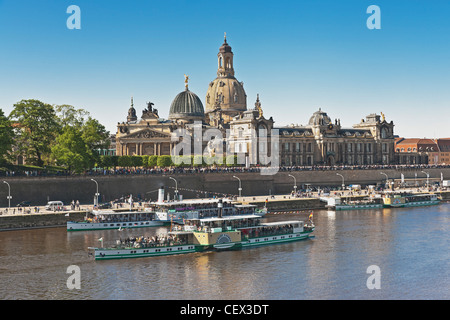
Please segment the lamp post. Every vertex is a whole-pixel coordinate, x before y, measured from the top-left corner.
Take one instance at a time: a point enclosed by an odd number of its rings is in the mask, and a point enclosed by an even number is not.
[[[175,181],[175,197],[177,201],[178,199],[178,195],[177,180],[175,178],[171,177],[168,178],[174,181]]]
[[[345,188],[345,183],[344,176],[342,174],[336,173],[336,175],[340,176],[342,179],[342,190],[346,189]]]
[[[426,174],[427,178],[427,180],[426,185],[427,183],[427,189],[429,186],[429,173],[428,173],[424,171],[420,171],[425,174]]]
[[[2,182],[8,185],[8,194],[7,198],[8,202],[8,212],[10,209],[10,204],[12,197],[10,194],[10,186],[8,182],[4,181]]]
[[[241,184],[241,179],[235,176],[232,177],[236,179],[239,181],[239,187],[238,189],[239,193],[239,197],[241,197],[241,193],[242,189]]]
[[[297,191],[297,185],[295,176],[294,176],[290,174],[288,174],[288,176],[293,178],[294,180],[294,192],[296,195]]]
[[[98,199],[99,195],[98,188],[98,184],[96,180],[92,179],[90,180],[96,183],[96,191],[94,201],[94,206],[98,206]]]

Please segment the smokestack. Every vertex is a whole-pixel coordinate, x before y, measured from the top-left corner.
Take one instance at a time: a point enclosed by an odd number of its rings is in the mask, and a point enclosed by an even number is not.
[[[158,191],[158,203],[163,203],[164,201],[164,187],[163,188],[162,185]]]
[[[218,204],[218,217],[221,218],[222,218],[222,212],[223,206],[222,199],[219,199]]]

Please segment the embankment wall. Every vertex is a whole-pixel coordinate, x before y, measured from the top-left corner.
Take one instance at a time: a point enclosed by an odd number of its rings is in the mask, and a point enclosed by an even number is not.
[[[385,182],[385,176],[379,172],[385,172],[390,179],[400,179],[403,172],[405,179],[414,179],[416,173],[422,184],[427,176],[418,169],[384,169],[382,170],[350,170],[328,171],[305,171],[279,172],[274,175],[262,175],[258,173],[237,173],[233,172],[225,173],[169,174],[127,175],[105,176],[63,177],[48,177],[18,178],[11,177],[3,178],[11,185],[11,207],[23,201],[30,201],[32,206],[43,205],[49,200],[60,200],[67,204],[74,200],[78,200],[83,204],[93,203],[94,195],[96,191],[96,184],[89,179],[93,178],[98,182],[101,202],[110,201],[125,195],[139,196],[144,199],[157,199],[157,189],[161,186],[165,186],[168,193],[173,196],[175,184],[168,176],[174,177],[177,181],[180,192],[185,198],[204,197],[219,193],[230,195],[237,195],[239,181],[232,176],[240,177],[242,184],[242,196],[254,195],[286,194],[292,191],[294,183],[293,178],[288,176],[290,174],[296,177],[299,190],[305,184],[310,184],[314,186],[340,186],[343,180],[336,173],[343,174],[346,185],[353,184],[365,185]],[[440,180],[441,171],[446,179],[450,179],[450,167],[441,169],[425,169],[430,175],[430,181]],[[8,189],[6,184],[0,184],[0,207],[8,207],[7,201]]]

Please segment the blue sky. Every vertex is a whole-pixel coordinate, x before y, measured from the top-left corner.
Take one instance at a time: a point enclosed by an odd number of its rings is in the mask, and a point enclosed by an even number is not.
[[[184,74],[190,74],[190,89],[204,101],[208,84],[216,77],[218,49],[222,43],[224,31],[233,50],[236,79],[244,82],[248,107],[252,108],[259,92],[265,117],[273,116],[276,127],[293,123],[306,124],[310,116],[320,107],[333,119],[340,118],[343,126],[350,127],[370,113],[384,113],[388,121],[394,120],[395,134],[407,137],[450,137],[450,1],[378,1],[353,0],[237,1],[170,0],[164,1],[64,0],[27,1],[23,0],[0,0],[0,106],[8,115],[16,101],[34,98],[53,104],[68,104],[87,110],[113,133],[117,122],[125,121],[132,95],[139,116],[147,101],[152,101],[162,117],[167,118],[171,102],[184,87]],[[381,8],[381,30],[370,30],[366,27],[367,7],[374,4]],[[69,30],[66,26],[68,5],[78,5],[81,10],[81,30]]]

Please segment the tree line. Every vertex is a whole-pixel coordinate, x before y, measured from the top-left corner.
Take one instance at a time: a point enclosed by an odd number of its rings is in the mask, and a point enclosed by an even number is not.
[[[78,174],[94,168],[140,168],[167,167],[171,166],[184,167],[195,167],[212,165],[213,160],[201,155],[183,156],[183,164],[174,165],[172,157],[167,155],[120,156],[101,155],[101,150],[107,150],[110,146],[109,133],[101,123],[95,119],[85,109],[78,109],[70,105],[53,105],[34,99],[17,101],[8,117],[0,108],[0,171],[10,171],[20,156],[26,165],[24,170],[59,170],[71,174]],[[223,157],[221,166],[237,166],[237,156]]]
[[[209,159],[209,157],[197,155],[189,156],[183,156],[183,164],[175,164],[171,156],[167,155],[145,155],[141,156],[133,155],[114,156],[110,155],[101,155],[96,166],[107,169],[119,167],[124,168],[132,168],[130,167],[139,168],[170,167],[174,166],[179,167],[193,167],[210,166],[213,161],[214,158]],[[237,155],[231,155],[229,156],[223,156],[221,164],[215,163],[218,166],[237,166]],[[214,160],[218,160],[216,156]]]
[[[100,160],[99,150],[108,148],[110,143],[109,138],[109,133],[103,125],[85,110],[76,108],[70,105],[53,105],[33,99],[17,101],[8,117],[0,108],[0,167],[7,167],[15,162],[18,157],[22,157],[27,165],[32,165],[39,168],[45,166],[58,166],[72,173],[80,173],[87,169],[93,168]]]

